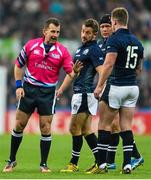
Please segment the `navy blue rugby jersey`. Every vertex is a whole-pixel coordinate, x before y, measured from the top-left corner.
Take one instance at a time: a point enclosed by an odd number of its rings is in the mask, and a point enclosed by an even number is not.
[[[139,63],[139,62],[143,57],[143,53],[144,49],[140,41],[134,35],[130,33],[128,29],[119,29],[109,37],[106,43],[106,53],[112,52],[116,52],[118,53],[116,61],[111,74],[107,82],[113,85],[122,86],[137,85],[136,74],[136,69]]]
[[[106,51],[106,46],[107,38],[104,39],[100,41],[98,41],[98,44],[103,54],[103,58],[105,59]]]
[[[78,48],[74,56],[74,62],[77,60],[81,61],[83,64],[83,68],[82,68],[80,73],[78,77],[77,76],[73,84],[73,92],[76,93],[91,93],[94,91],[94,87],[95,88],[93,83],[95,75],[96,75],[96,67],[102,65],[104,61],[103,54],[100,49],[96,41],[93,41],[86,43],[82,45],[82,46]]]

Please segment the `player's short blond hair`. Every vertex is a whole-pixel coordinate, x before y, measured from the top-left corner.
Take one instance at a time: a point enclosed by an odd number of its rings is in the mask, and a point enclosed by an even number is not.
[[[120,7],[113,9],[111,13],[111,16],[112,18],[117,20],[120,25],[127,25],[128,24],[129,16],[127,9],[123,7]]]

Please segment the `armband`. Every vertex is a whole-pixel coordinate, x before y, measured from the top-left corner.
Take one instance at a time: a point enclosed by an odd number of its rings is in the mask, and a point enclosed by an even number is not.
[[[22,81],[20,80],[16,80],[16,89],[21,88],[22,88]]]

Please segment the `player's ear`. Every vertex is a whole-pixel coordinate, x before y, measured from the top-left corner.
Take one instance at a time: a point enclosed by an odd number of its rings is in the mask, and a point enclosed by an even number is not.
[[[44,29],[43,27],[42,32],[45,37],[45,28]]]
[[[97,37],[98,33],[99,32],[94,32],[94,36]]]
[[[45,37],[46,33],[47,29],[45,28],[43,28],[42,32]]]
[[[96,40],[97,37],[97,33],[94,33],[93,38],[93,40]]]
[[[117,25],[117,20],[114,21],[114,26]]]

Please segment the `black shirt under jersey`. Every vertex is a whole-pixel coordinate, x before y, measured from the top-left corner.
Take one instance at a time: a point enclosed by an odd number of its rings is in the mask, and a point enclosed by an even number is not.
[[[73,84],[73,92],[76,93],[91,93],[93,92],[95,87],[94,86],[94,78],[96,74],[96,67],[102,65],[104,61],[103,54],[100,49],[96,41],[92,41],[84,44],[80,47],[77,50],[74,56],[74,62],[77,60],[81,61],[83,64],[83,68],[82,68],[80,73],[78,77],[77,76]]]
[[[143,53],[144,49],[140,41],[134,35],[130,33],[128,29],[119,29],[109,37],[106,43],[106,54],[112,52],[116,52],[117,54],[117,56],[116,61],[111,74],[107,82],[113,85],[122,86],[137,85],[136,74],[136,69],[138,65],[140,60],[143,59]]]

